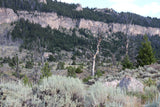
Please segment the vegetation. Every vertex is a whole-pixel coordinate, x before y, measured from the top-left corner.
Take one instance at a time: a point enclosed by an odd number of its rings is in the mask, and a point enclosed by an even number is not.
[[[25,68],[32,69],[34,65],[33,61],[26,61],[26,63]]]
[[[23,82],[25,86],[32,86],[32,83],[30,82],[28,77],[27,76],[26,74],[23,79]]]
[[[53,55],[49,55],[48,61],[51,62],[55,62],[56,60],[56,59]]]
[[[72,35],[69,35],[61,32],[57,30],[53,30],[49,27],[45,28],[43,28],[38,24],[33,24],[28,21],[23,20],[25,19],[19,19],[21,20],[15,23],[15,27],[12,32],[12,36],[13,40],[18,40],[20,39],[24,42],[21,46],[21,48],[29,49],[30,50],[37,46],[36,45],[35,42],[45,49],[47,51],[54,53],[61,50],[72,51],[74,52],[72,58],[72,59],[76,59],[77,56],[81,56],[82,53],[77,50],[76,52],[75,49],[76,47],[83,49],[84,52],[89,50],[91,52],[95,51],[97,42],[97,38],[93,37],[89,30],[82,29],[78,30],[79,32],[85,36],[86,37],[78,37],[75,32],[77,31],[74,28],[72,31]],[[120,32],[117,32],[107,36],[109,37],[104,39],[103,38],[101,45],[100,44],[101,51],[100,55],[107,57],[111,57],[113,63],[116,61],[122,61],[122,56],[126,55],[125,54],[125,49],[124,47],[126,39],[126,35]],[[135,63],[135,57],[138,53],[137,49],[141,46],[140,44],[143,40],[143,36],[137,35],[139,36],[131,36],[129,37],[130,41],[129,48],[129,57],[132,62]],[[149,40],[150,40],[152,46],[156,52],[156,58],[160,59],[159,52],[160,52],[158,47],[160,46],[159,41],[160,41],[160,37],[158,36],[149,36]],[[55,61],[56,59],[51,56],[50,56],[48,60],[52,60]]]
[[[76,68],[75,72],[78,73],[78,74],[83,72],[83,70],[79,67],[77,68]]]
[[[48,77],[47,78],[52,75],[51,68],[50,70],[49,63],[47,61],[41,71],[42,74],[41,77],[42,78]]]
[[[145,79],[144,84],[149,87],[151,86],[155,86],[156,85],[156,81],[151,79],[152,78],[148,78],[148,80],[146,80]]]
[[[122,68],[123,70],[127,68],[130,69],[134,68],[133,67],[133,65],[131,61],[130,63],[129,57],[130,56],[126,55],[123,60],[122,63],[123,68],[122,66]]]
[[[76,36],[74,32],[72,36],[71,36],[61,32],[57,30],[53,30],[49,27],[45,28],[42,28],[39,24],[35,24],[28,22],[30,21],[25,21],[24,19],[20,19],[19,21],[15,23],[16,25],[14,29],[11,34],[12,34],[13,41],[14,40],[20,39],[23,40],[23,44],[20,46],[26,49],[32,49],[37,46],[35,46],[35,42],[40,44],[40,46],[44,48],[47,47],[47,50],[54,53],[56,51],[63,50],[70,51],[74,49],[74,47],[79,46],[87,46],[88,42],[88,41],[83,38],[79,37]]]
[[[82,18],[87,19],[109,23],[113,22],[118,23],[124,23],[125,25],[126,21],[125,18],[128,16],[129,19],[133,19],[132,23],[135,24],[148,27],[160,27],[160,25],[158,24],[160,21],[159,19],[155,18],[147,17],[143,17],[139,15],[131,13],[126,13],[122,12],[117,14],[116,12],[113,12],[109,10],[106,10],[106,13],[95,11],[95,9],[92,9],[88,8],[88,7],[83,9],[83,11],[75,11],[77,5],[73,4],[68,4],[60,2],[49,0],[47,0],[47,4],[37,2],[39,1],[37,0],[15,0],[17,1],[9,0],[1,0],[0,3],[0,7],[12,8],[14,11],[21,10],[33,11],[48,12],[55,12],[59,15],[62,16],[66,16],[74,19],[78,19]]]
[[[75,59],[74,61],[73,59],[72,65],[76,65]]]
[[[145,41],[142,43],[142,47],[140,48],[137,58],[138,67],[139,66],[149,65],[156,62],[156,58],[155,58],[151,44],[151,43],[148,39],[147,35],[145,35],[144,38]]]
[[[102,71],[98,69],[95,75],[95,76],[99,78],[99,77],[103,75],[103,72]]]
[[[93,78],[90,76],[89,76],[85,78],[84,77],[83,82],[86,83],[91,79]]]
[[[63,70],[65,67],[64,68],[65,63],[64,62],[60,62],[57,64],[57,68],[55,69],[59,70]]]
[[[67,70],[67,76],[72,77],[74,77],[75,79],[76,75],[76,71],[75,73],[76,68],[71,66],[67,67],[68,72]]]
[[[51,106],[57,105],[62,106],[88,106],[86,107],[94,106],[98,106],[102,107],[103,106],[107,106],[112,105],[110,106],[116,105],[126,107],[130,106],[129,107],[134,105],[136,107],[141,106],[146,103],[149,105],[148,102],[153,102],[153,101],[156,97],[158,95],[156,87],[152,86],[150,87],[146,87],[144,93],[128,94],[130,93],[125,92],[119,88],[107,87],[103,84],[99,82],[98,82],[88,87],[90,88],[85,88],[85,86],[82,82],[82,81],[77,78],[64,77],[60,76],[56,76],[52,75],[52,76],[42,79],[41,83],[39,84],[33,84],[32,87],[29,86],[22,83],[21,81],[17,82],[14,81],[10,82],[2,82],[0,85],[1,89],[0,90],[1,95],[0,98],[0,105],[5,106],[12,106],[13,104],[16,106],[46,106],[46,105]],[[26,75],[24,78],[25,83],[28,83],[28,78]],[[156,103],[158,106],[159,104],[158,99]],[[29,99],[30,103],[26,103]],[[140,102],[139,98],[141,99],[142,103]]]

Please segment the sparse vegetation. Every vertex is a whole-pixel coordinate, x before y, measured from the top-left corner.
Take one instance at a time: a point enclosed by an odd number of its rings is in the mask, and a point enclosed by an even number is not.
[[[79,67],[77,68],[76,68],[75,72],[78,73],[82,73],[84,71]]]
[[[45,78],[46,77],[47,78],[52,75],[51,68],[50,70],[49,63],[47,61],[41,71],[42,75],[41,74],[41,78]]]
[[[83,11],[75,11],[75,10],[77,6],[76,4],[69,4],[56,1],[48,0],[47,0],[47,4],[39,3],[38,0],[17,0],[16,3],[12,0],[1,0],[0,3],[0,7],[12,8],[15,12],[18,10],[36,11],[47,12],[55,12],[60,16],[64,16],[69,17],[74,19],[78,19],[82,18],[87,19],[98,21],[101,21],[107,23],[115,22],[116,23],[123,23],[125,24],[126,22],[124,18],[125,18],[127,15],[129,19],[133,19],[132,23],[135,24],[148,27],[160,27],[160,25],[158,24],[160,21],[159,19],[155,18],[147,17],[143,17],[139,15],[131,13],[122,12],[117,14],[116,12],[116,14],[112,11],[106,10],[106,13],[95,11],[95,9],[92,9],[88,8],[88,7],[83,9]]]
[[[25,68],[32,69],[34,65],[33,61],[27,61],[25,67]]]
[[[100,77],[104,74],[103,73],[102,71],[98,69],[95,75],[95,76],[99,78]]]
[[[53,55],[49,55],[48,61],[51,62],[55,62],[56,60],[56,59]]]
[[[28,77],[27,76],[26,74],[23,79],[23,82],[25,86],[29,86],[32,87],[32,83],[30,82]]]
[[[155,86],[156,85],[156,81],[151,79],[152,78],[148,78],[148,80],[146,80],[145,79],[144,84],[149,87],[151,86]]]
[[[76,68],[71,66],[70,66],[68,67],[67,68],[67,76],[72,77],[74,77],[75,79],[76,75],[76,71],[75,73]]]
[[[59,70],[57,69],[63,70],[64,68],[65,63],[64,62],[60,62],[57,64],[57,68],[55,69]]]
[[[84,77],[83,82],[86,83],[91,79],[93,78],[90,76],[89,76],[85,78]]]
[[[149,107],[153,106],[158,107],[160,106],[160,97],[159,90],[160,86],[159,82],[160,74],[160,65],[154,63],[160,59],[160,39],[159,35],[151,36],[153,35],[147,36],[137,35],[126,37],[125,33],[119,32],[113,33],[109,27],[109,32],[103,32],[102,37],[100,37],[101,32],[95,36],[88,29],[78,29],[78,27],[71,29],[60,28],[58,29],[53,29],[48,26],[44,28],[39,24],[32,23],[27,20],[19,19],[18,21],[11,24],[12,30],[5,34],[7,40],[17,43],[16,45],[17,49],[13,49],[14,52],[11,52],[11,48],[0,47],[0,106],[5,107],[11,107],[13,106],[20,107],[77,107],[139,107],[144,106]],[[144,18],[144,17],[129,13],[118,13],[107,10],[104,12],[99,12],[94,9],[84,8],[83,11],[77,11],[74,9],[78,6],[74,4],[68,4],[51,0],[46,0],[48,4],[41,3],[37,0],[0,0],[0,7],[12,8],[16,12],[22,10],[30,12],[35,10],[39,12],[53,12],[57,13],[58,17],[63,16],[78,20],[82,18],[109,23],[125,23],[124,18],[128,17],[129,19],[133,19],[133,24],[136,24],[144,26],[160,27],[159,23],[160,19]],[[134,81],[139,80],[138,86],[133,84],[131,91],[124,89],[130,89],[126,86],[131,82],[130,74],[134,79]],[[95,75],[91,77],[92,60],[95,60],[94,70],[96,70]],[[119,81],[125,76],[126,78],[126,84],[122,88]],[[126,40],[129,41],[129,45],[125,45]],[[7,55],[7,51],[9,53],[13,53],[12,55]],[[95,52],[96,52],[97,57],[93,57]],[[138,68],[133,69],[137,64]],[[142,90],[139,93],[138,89]],[[9,42],[4,40],[7,44]],[[124,53],[126,49],[128,52]],[[3,56],[1,54],[3,50]]]
[[[27,82],[29,81],[27,76],[25,76],[23,80],[24,84],[22,82],[17,83],[12,81],[5,83],[2,82],[0,85],[0,91],[1,95],[0,100],[0,105],[3,106],[10,106],[14,104],[17,106],[24,106],[22,105],[31,106],[35,105],[38,106],[43,106],[45,101],[45,105],[57,105],[62,106],[66,105],[75,106],[105,106],[112,105],[110,106],[116,105],[120,105],[123,107],[134,105],[135,107],[140,106],[141,106],[141,102],[136,98],[140,98],[144,104],[148,102],[151,102],[157,97],[158,93],[157,89],[153,86],[145,88],[145,92],[143,93],[132,94],[128,94],[122,90],[118,88],[108,87],[104,86],[104,84],[97,82],[93,85],[88,87],[90,88],[85,88],[85,87],[81,80],[77,78],[64,77],[60,76],[55,76],[51,76],[43,79],[42,80],[40,84],[33,84],[32,87],[31,87],[27,85],[26,86],[24,85],[29,83]],[[28,100],[30,100],[30,103],[27,103]],[[158,105],[158,102],[155,103]]]

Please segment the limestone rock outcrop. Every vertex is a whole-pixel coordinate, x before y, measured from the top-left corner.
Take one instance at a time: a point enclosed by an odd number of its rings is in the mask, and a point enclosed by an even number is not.
[[[109,32],[111,31],[115,33],[117,32],[121,32],[125,33],[126,31],[126,27],[128,27],[124,24],[114,23],[107,23],[96,21],[89,20],[83,19],[72,19],[67,17],[59,16],[55,13],[51,12],[53,13],[38,12],[36,11],[32,12],[22,11],[17,11],[17,14],[15,13],[14,12],[12,9],[0,8],[0,24],[5,23],[10,23],[15,21],[21,18],[25,18],[23,19],[28,20],[31,22],[40,24],[42,27],[46,27],[49,26],[53,29],[65,28],[67,29],[80,28],[84,28],[90,30],[93,34],[97,34],[99,29],[104,32]],[[129,25],[128,34],[133,35],[142,35],[146,34],[153,35],[159,35],[160,37],[160,28],[145,27],[137,25]]]
[[[45,0],[39,0],[39,2],[47,4],[47,1]]]
[[[81,5],[82,4],[77,4],[76,12],[77,11],[83,11],[83,9]]]
[[[75,28],[77,23],[76,22],[78,21],[74,20],[73,20],[70,18],[59,16],[55,13],[46,13],[42,12],[42,13],[35,11],[35,12],[19,11],[18,10],[19,18],[24,18],[25,20],[29,20],[31,22],[40,24],[42,27],[46,27],[49,26],[53,29],[59,29],[60,27],[68,29],[72,29]]]
[[[18,20],[18,16],[16,15],[12,9],[4,8],[0,8],[0,24],[5,23],[10,23],[15,21]]]

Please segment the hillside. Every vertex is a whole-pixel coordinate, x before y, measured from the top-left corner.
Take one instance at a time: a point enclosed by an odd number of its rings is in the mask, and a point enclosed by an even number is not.
[[[114,11],[110,11],[109,9],[104,10],[104,12],[98,11],[95,9],[84,8],[83,11],[76,11],[77,5],[73,4],[68,4],[54,1],[50,0],[46,0],[47,3],[39,2],[36,0],[16,0],[16,4],[14,0],[1,0],[0,3],[0,7],[10,8],[14,10],[14,11],[21,10],[33,11],[46,12],[53,12],[57,13],[58,16],[64,16],[69,17],[73,19],[80,19],[82,18],[91,20],[104,22],[107,23],[117,23],[126,24],[126,16],[129,20],[133,19],[132,24],[148,27],[155,27],[159,28],[160,27],[159,22],[160,24],[160,19],[148,17],[144,17],[136,14],[130,13],[118,13]]]
[[[123,12],[119,13],[112,9],[82,8],[80,4],[70,4],[49,0],[0,0],[0,106],[5,107],[12,107],[13,105],[19,107],[23,106],[32,107],[133,107],[153,107],[151,106],[159,107],[160,97],[160,19],[148,17],[144,17],[136,14]]]

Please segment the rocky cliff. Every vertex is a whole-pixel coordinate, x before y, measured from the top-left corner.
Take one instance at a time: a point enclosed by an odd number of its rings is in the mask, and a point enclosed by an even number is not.
[[[48,25],[53,29],[58,29],[62,27],[63,28],[69,29],[78,28],[84,28],[90,30],[91,30],[91,32],[95,34],[97,33],[99,28],[103,31],[106,32],[110,31],[115,32],[126,32],[126,27],[128,27],[124,24],[112,23],[105,23],[97,21],[87,20],[83,19],[79,19],[77,20],[61,16],[59,16],[55,13],[47,13],[41,12],[41,13],[36,11],[34,12],[21,11],[17,11],[17,13],[13,13],[15,12],[11,9],[7,9],[1,8],[0,11],[0,24],[5,23],[10,23],[15,21],[21,18],[24,18],[25,20],[29,20],[29,21],[34,23],[38,23],[43,27],[47,27]],[[146,34],[153,35],[160,35],[160,28],[144,27],[137,25],[129,25],[128,33],[131,35],[136,35],[140,34],[142,35]]]
[[[0,24],[6,23],[10,23],[15,21],[18,20],[18,16],[16,15],[12,9],[0,8]]]

